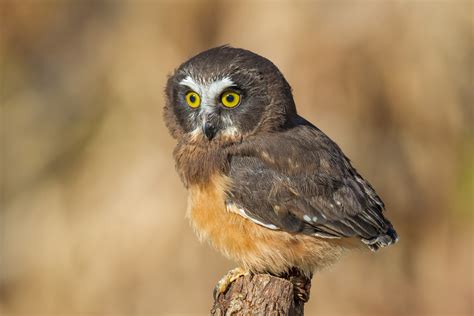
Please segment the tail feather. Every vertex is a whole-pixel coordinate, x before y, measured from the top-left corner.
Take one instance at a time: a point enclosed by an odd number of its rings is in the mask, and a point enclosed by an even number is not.
[[[394,227],[389,227],[385,234],[380,235],[374,238],[369,240],[367,239],[362,239],[362,240],[372,251],[376,251],[380,248],[384,247],[389,246],[396,243],[399,239],[398,235],[394,229],[392,228]]]

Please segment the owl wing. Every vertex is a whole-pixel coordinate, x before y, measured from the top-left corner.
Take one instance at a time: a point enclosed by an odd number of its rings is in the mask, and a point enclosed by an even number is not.
[[[230,156],[230,169],[229,174],[231,185],[227,192],[227,210],[237,213],[267,228],[328,238],[358,237],[373,250],[389,245],[397,241],[398,237],[390,222],[383,215],[384,204],[369,183],[362,178],[353,167],[337,145],[318,129],[299,117],[297,124],[285,131],[261,135],[244,144]]]

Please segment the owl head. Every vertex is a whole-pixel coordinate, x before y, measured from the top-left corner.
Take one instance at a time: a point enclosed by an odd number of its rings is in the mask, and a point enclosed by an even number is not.
[[[284,128],[296,113],[290,86],[276,66],[266,58],[246,50],[226,46],[222,46],[202,52],[185,62],[169,77],[166,88],[166,103],[164,113],[165,121],[173,137],[180,139],[184,137],[198,138],[211,142],[236,137],[241,138],[263,131],[272,131]]]

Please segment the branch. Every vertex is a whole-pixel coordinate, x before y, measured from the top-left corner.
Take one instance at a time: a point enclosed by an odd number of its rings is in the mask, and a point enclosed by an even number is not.
[[[298,289],[293,285],[292,281],[267,274],[255,274],[241,277],[231,283],[227,291],[217,296],[210,314],[214,316],[235,315],[304,315],[304,302],[296,296]],[[309,297],[310,279],[304,286]]]

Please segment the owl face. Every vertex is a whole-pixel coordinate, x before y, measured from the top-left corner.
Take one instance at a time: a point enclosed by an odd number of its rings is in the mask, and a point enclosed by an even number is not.
[[[262,129],[270,129],[275,128],[284,123],[288,115],[295,112],[291,89],[277,68],[267,59],[248,51],[225,46],[211,49],[197,55],[181,65],[169,79],[166,88],[167,103],[165,107],[165,119],[172,134],[175,138],[202,136],[209,141],[226,138],[244,137]]]

